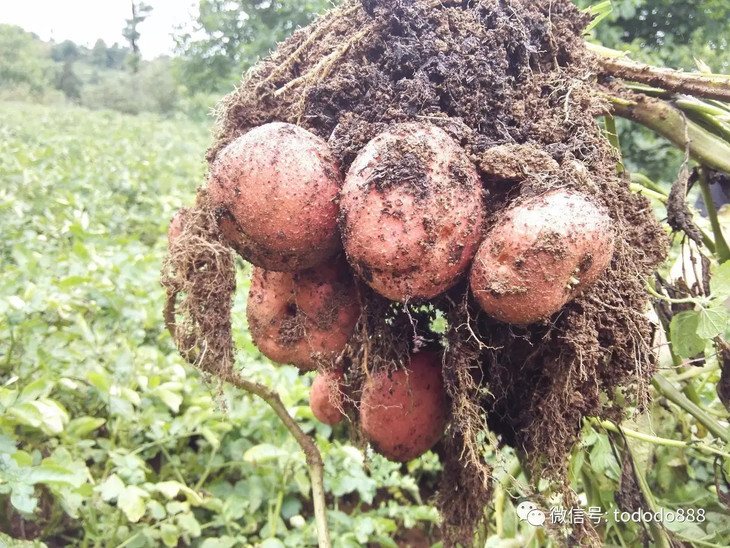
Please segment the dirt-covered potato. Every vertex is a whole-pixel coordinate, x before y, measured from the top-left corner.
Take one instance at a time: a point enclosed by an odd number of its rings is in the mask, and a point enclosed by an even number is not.
[[[314,268],[294,273],[269,271],[256,267],[253,271],[247,307],[248,322],[253,341],[262,353],[273,361],[284,364],[293,364],[304,370],[314,370],[318,365],[327,363],[344,348],[355,327],[360,311],[353,280],[344,260],[338,259]]]
[[[182,208],[175,213],[170,222],[168,230],[168,246],[172,246],[175,241],[182,234],[189,211],[188,208]]]
[[[348,259],[355,270],[374,290],[391,300],[424,299],[432,298],[452,286],[467,269],[480,241],[484,210],[481,183],[475,168],[462,148],[444,131],[434,126],[415,123],[397,125],[376,137],[364,147],[351,165],[341,192],[341,223],[342,238]]]
[[[336,425],[341,421],[343,416],[342,410],[342,386],[344,379],[343,373],[339,370],[328,370],[317,373],[310,389],[309,400],[310,407],[314,415],[320,422],[330,425]]]
[[[431,448],[442,436],[449,418],[449,401],[444,386],[441,370],[441,355],[434,352],[421,352],[413,355],[406,369],[388,373],[383,372],[372,376],[364,385],[361,399],[360,414],[363,431],[375,450],[393,461],[405,462],[416,458]]]
[[[276,122],[255,128],[232,142],[222,150],[211,167],[209,189],[212,203],[221,210],[221,230],[230,243],[245,259],[262,268],[278,271],[295,271],[317,265],[335,253],[340,246],[337,224],[338,210],[337,197],[341,183],[340,167],[324,140],[295,125]]]
[[[471,288],[479,304],[490,316],[508,323],[527,324],[549,317],[580,292],[595,282],[610,264],[614,248],[614,231],[611,219],[604,210],[582,194],[569,190],[559,189],[524,201],[506,211],[489,232],[480,246],[473,263],[470,276]]]

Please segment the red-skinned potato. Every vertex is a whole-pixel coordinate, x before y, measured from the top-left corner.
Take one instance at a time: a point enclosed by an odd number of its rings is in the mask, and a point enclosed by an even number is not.
[[[427,124],[407,123],[398,125],[374,138],[361,150],[348,171],[340,198],[340,223],[343,241],[348,260],[361,278],[377,292],[392,300],[429,299],[451,287],[466,270],[479,244],[484,213],[481,183],[476,170],[463,149],[442,129]]]
[[[316,375],[311,387],[309,397],[309,401],[310,407],[314,415],[320,422],[330,425],[336,425],[343,419],[342,408],[342,400],[344,376],[340,370],[326,370],[320,372]]]
[[[360,414],[363,431],[374,449],[392,461],[407,462],[426,452],[440,439],[445,429],[449,415],[449,401],[443,382],[441,370],[441,356],[438,352],[419,352],[412,356],[406,369],[388,373],[382,372],[371,376],[364,386],[361,399]]]
[[[171,247],[178,238],[182,234],[188,213],[188,208],[182,208],[175,213],[170,222],[168,230],[168,247]]]
[[[256,127],[232,142],[221,151],[211,167],[209,190],[212,203],[221,210],[220,228],[226,239],[246,259],[255,265],[269,270],[293,272],[317,265],[336,253],[341,246],[337,225],[338,209],[337,198],[341,182],[340,167],[324,140],[297,126],[285,123],[275,122]]]
[[[580,292],[595,282],[610,264],[614,248],[614,233],[612,220],[602,208],[581,194],[571,190],[559,189],[524,201],[506,211],[486,236],[475,257],[470,274],[470,286],[482,309],[493,318],[513,324],[528,324],[551,316]]]
[[[293,364],[303,370],[314,370],[319,365],[326,365],[344,348],[353,331],[360,313],[354,282],[344,260],[339,258],[323,265],[295,273],[269,271],[256,267],[253,271],[247,307],[248,322],[253,341],[262,353],[274,362],[285,364]]]

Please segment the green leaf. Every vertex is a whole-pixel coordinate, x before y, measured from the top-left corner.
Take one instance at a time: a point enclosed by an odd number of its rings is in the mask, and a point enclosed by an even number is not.
[[[718,335],[724,334],[727,326],[729,317],[727,309],[724,308],[724,304],[719,306],[702,309],[699,314],[699,319],[697,329],[697,335],[704,339],[711,339]]]
[[[730,297],[730,262],[725,262],[718,267],[710,280],[710,285],[711,295],[718,300],[723,301]]]
[[[38,483],[59,483],[68,485],[72,487],[77,488],[85,481],[72,471],[64,467],[44,462],[41,466],[35,467],[31,470],[28,476],[28,482],[33,484]]]
[[[22,391],[18,399],[19,402],[27,402],[35,400],[42,396],[47,396],[50,391],[53,387],[54,383],[46,378],[41,377],[27,385]]]
[[[66,428],[66,434],[72,438],[80,438],[99,428],[106,423],[106,419],[86,416],[82,416],[71,420]]]
[[[277,459],[284,456],[288,456],[290,453],[282,448],[269,444],[264,443],[255,446],[246,451],[243,458],[244,462],[255,463],[264,462]]]
[[[162,524],[160,528],[160,535],[163,542],[166,546],[170,547],[174,547],[178,545],[179,533],[178,527],[168,522]]]
[[[160,388],[155,391],[155,393],[174,413],[178,412],[184,398],[179,394],[163,388]]]
[[[123,482],[116,474],[112,474],[103,482],[101,486],[96,488],[100,493],[103,501],[109,502],[117,499],[124,489],[125,487]]]
[[[695,311],[686,311],[676,314],[672,319],[670,325],[670,336],[672,347],[677,356],[684,358],[691,358],[704,351],[705,345],[705,340],[698,336],[697,331],[699,320],[699,313]]]
[[[30,426],[35,428],[39,428],[43,421],[43,416],[37,408],[29,403],[19,405],[15,405],[7,410],[8,415],[13,417],[19,424]]]
[[[201,534],[201,530],[200,526],[198,522],[192,514],[181,514],[176,517],[177,522],[180,527],[184,532],[192,537],[199,537]]]
[[[139,521],[144,514],[146,508],[144,499],[150,495],[147,492],[135,486],[126,486],[119,495],[117,501],[118,506],[124,513],[130,522],[135,523]]]
[[[261,548],[286,548],[284,544],[279,540],[274,538],[269,538],[265,540],[259,545],[260,547]]]
[[[101,372],[89,371],[86,375],[91,384],[96,388],[105,394],[108,394],[111,388],[112,384],[112,380],[108,374]]]

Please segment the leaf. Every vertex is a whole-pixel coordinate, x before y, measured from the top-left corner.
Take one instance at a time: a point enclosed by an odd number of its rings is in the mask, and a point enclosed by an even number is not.
[[[265,540],[259,545],[260,547],[261,548],[286,548],[284,544],[279,540],[274,538],[269,538]]]
[[[718,335],[724,334],[727,326],[729,317],[727,309],[724,308],[724,305],[702,309],[699,313],[699,318],[696,335],[704,339],[711,339]]]
[[[201,530],[200,526],[198,522],[192,514],[181,514],[177,516],[177,522],[180,527],[184,532],[192,537],[199,537],[201,534]]]
[[[97,489],[100,493],[103,501],[110,502],[118,498],[121,493],[124,489],[124,484],[120,478],[116,474],[112,474]]]
[[[72,438],[80,438],[99,428],[106,423],[106,419],[86,416],[82,416],[71,420],[66,428],[66,434]]]
[[[87,378],[93,386],[105,394],[108,394],[110,390],[112,385],[112,381],[108,374],[101,372],[89,371],[86,375]]]
[[[677,356],[684,358],[691,358],[704,351],[706,341],[697,335],[697,331],[699,320],[699,314],[695,311],[685,311],[677,314],[672,318],[670,325],[670,337],[673,350]]]
[[[710,280],[710,285],[711,295],[715,298],[723,302],[728,298],[730,298],[730,260],[720,265],[715,272]]]
[[[28,482],[33,484],[38,483],[59,483],[68,485],[75,488],[80,487],[84,480],[72,471],[67,468],[53,464],[43,463],[41,466],[35,467],[31,470],[28,476]]]
[[[155,393],[174,413],[178,412],[183,400],[182,396],[169,390],[162,388],[160,388],[155,391]]]
[[[117,501],[118,506],[124,513],[129,521],[135,523],[139,521],[144,514],[146,508],[144,500],[149,496],[147,492],[135,486],[126,486],[119,495]]]
[[[42,396],[47,396],[53,387],[54,383],[46,378],[41,377],[27,385],[22,391],[18,399],[19,402],[23,403],[35,400]]]
[[[284,456],[288,456],[289,452],[279,447],[267,443],[261,444],[252,447],[244,453],[243,461],[253,463],[264,462],[277,459]]]
[[[45,398],[34,401],[29,404],[37,408],[42,417],[41,429],[48,434],[59,434],[63,431],[65,426],[69,421],[69,416],[65,409],[55,400]]]
[[[26,514],[30,514],[34,511],[38,501],[33,495],[33,489],[26,485],[21,484],[14,487],[12,494],[10,498],[11,503],[17,510]]]
[[[162,524],[160,528],[160,535],[163,542],[166,546],[170,547],[174,547],[178,545],[179,533],[178,527],[168,522]]]
[[[29,403],[19,405],[15,405],[6,411],[11,416],[20,424],[38,428],[40,427],[43,421],[43,416],[37,408]]]

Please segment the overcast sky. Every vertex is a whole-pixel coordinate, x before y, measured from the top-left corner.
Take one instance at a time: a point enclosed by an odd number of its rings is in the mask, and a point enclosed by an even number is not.
[[[53,39],[58,42],[68,39],[80,44],[90,47],[101,37],[109,46],[115,42],[126,44],[121,32],[125,24],[125,19],[131,18],[131,0],[0,0],[0,23],[8,23],[20,26],[26,30],[35,33],[45,40]],[[178,24],[189,26],[196,11],[198,2],[194,0],[144,0],[154,8],[149,16],[138,28],[141,35],[139,43],[142,55],[149,59],[165,53],[171,53],[174,43],[170,35]]]

